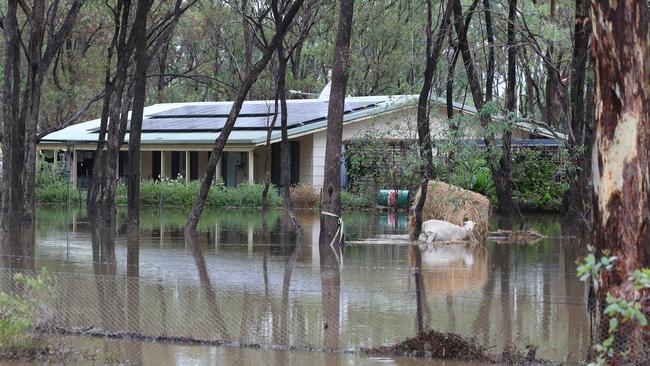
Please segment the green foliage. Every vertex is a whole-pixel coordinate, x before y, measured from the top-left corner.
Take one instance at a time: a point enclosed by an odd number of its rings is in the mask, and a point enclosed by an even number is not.
[[[349,179],[349,193],[365,196],[365,201],[373,202],[379,189],[385,189],[416,190],[419,183],[419,173],[421,162],[417,144],[408,141],[408,136],[415,138],[415,134],[408,122],[401,121],[397,123],[389,123],[381,128],[371,128],[362,136],[347,141],[345,156],[346,168]],[[400,136],[403,142],[396,142],[391,137]]]
[[[599,261],[597,260],[592,246],[588,246],[589,254],[585,258],[583,263],[579,264],[577,270],[577,274],[581,281],[588,281],[597,282],[601,270],[611,271],[618,258],[615,256],[609,256],[609,251],[605,250]]]
[[[375,207],[375,202],[371,199],[370,199],[365,195],[357,194],[344,190],[341,193],[341,203],[343,209],[352,209],[356,208],[359,209],[366,209]]]
[[[495,186],[491,171],[486,161],[478,150],[470,149],[460,150],[454,160],[455,164],[445,174],[447,182],[465,189],[471,190],[484,195],[492,201],[495,201]]]
[[[80,203],[84,201],[86,197],[85,192],[80,192],[68,185],[69,176],[65,166],[62,162],[52,163],[48,163],[42,160],[37,160],[35,181],[36,195],[36,201],[40,203],[60,204],[67,203],[69,195],[72,203]]]
[[[650,289],[650,269],[643,269],[635,271],[634,276],[634,285],[637,290],[648,289]]]
[[[3,352],[21,350],[32,347],[32,341],[31,328],[38,319],[42,310],[42,300],[46,291],[48,290],[49,277],[45,269],[39,276],[30,276],[20,273],[14,275],[15,289],[13,293],[0,292],[0,351]]]
[[[564,150],[561,148],[552,156],[544,156],[540,150],[524,149],[518,151],[514,154],[512,175],[513,189],[513,195],[518,200],[520,207],[532,210],[543,211],[555,211],[559,210],[562,198],[569,187],[567,183],[562,180],[565,175],[565,170],[568,164]]]
[[[146,180],[141,182],[140,191],[140,201],[142,205],[157,206],[161,204],[166,207],[191,207],[197,197],[201,182],[197,181],[187,182],[183,179],[164,179],[160,181]],[[36,190],[37,202],[41,204],[60,204],[68,202],[68,193],[73,204],[80,204],[85,202],[86,192],[72,188],[68,191],[67,178],[60,167],[52,164],[39,162]],[[263,184],[243,183],[235,187],[227,187],[220,183],[210,189],[206,203],[206,207],[220,207],[253,208],[262,207],[262,200]],[[362,194],[344,191],[342,195],[342,204],[344,208],[367,208],[374,207],[373,196],[370,200]],[[271,207],[281,207],[282,200],[276,187],[270,187],[268,194],[269,203]],[[117,205],[126,205],[128,201],[126,185],[120,183],[117,187],[116,200]]]
[[[194,202],[198,194],[201,182],[197,181],[186,182],[183,180],[176,180],[164,179],[160,181],[150,180],[141,182],[140,197],[140,202],[144,205],[162,205],[167,206],[190,207]],[[226,187],[222,184],[214,185],[210,190],[205,204],[210,207],[261,207],[262,203],[262,198],[263,184],[243,183],[235,187]],[[277,193],[277,189],[270,187],[268,194],[269,202],[272,207],[279,207],[281,204],[281,199]],[[118,203],[126,203],[126,190],[118,189]]]
[[[627,358],[626,350],[617,354],[614,347],[620,325],[635,321],[641,327],[645,327],[649,324],[642,305],[650,299],[647,293],[650,288],[650,269],[640,269],[634,271],[630,279],[634,287],[641,295],[636,297],[632,300],[617,297],[609,292],[606,297],[607,305],[603,312],[609,319],[608,328],[608,336],[601,343],[595,344],[594,348],[598,354],[595,362],[589,365],[592,366],[609,364],[615,358]],[[609,251],[604,250],[601,257],[598,261],[593,246],[588,246],[589,253],[582,262],[578,262],[577,274],[581,281],[590,282],[597,291],[600,285],[600,277],[603,272],[610,272],[615,270],[615,263],[619,259],[615,256],[609,256]]]

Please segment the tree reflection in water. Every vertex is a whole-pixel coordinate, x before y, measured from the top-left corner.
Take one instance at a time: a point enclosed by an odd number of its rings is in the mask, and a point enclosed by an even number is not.
[[[341,279],[339,263],[332,249],[329,245],[319,246],[320,262],[320,269],[322,298],[323,320],[323,343],[324,349],[332,351],[338,351],[340,347],[340,277]],[[325,357],[327,365],[338,365],[340,362],[340,356],[339,352],[328,352]]]
[[[414,284],[415,284],[416,306],[416,318],[415,316],[416,333],[422,333],[428,328],[430,321],[430,313],[426,296],[426,291],[422,271],[422,254],[418,245],[412,243],[408,245],[409,263],[413,272]]]
[[[104,331],[113,332],[128,331],[128,326],[125,321],[125,309],[122,294],[118,286],[117,269],[117,262],[115,253],[115,249],[117,229],[115,224],[115,220],[106,220],[98,221],[94,217],[90,217],[91,227],[92,249],[93,267],[101,321]],[[121,344],[106,344],[107,349],[116,354],[122,354],[121,349]],[[111,222],[114,224],[106,224],[106,222]],[[118,349],[109,349],[115,347]]]
[[[213,320],[221,338],[224,339],[233,339],[230,338],[228,329],[217,301],[216,293],[211,282],[203,254],[199,245],[197,235],[185,235],[185,241],[186,247],[190,249],[194,258],[200,282],[201,288],[202,288]]]

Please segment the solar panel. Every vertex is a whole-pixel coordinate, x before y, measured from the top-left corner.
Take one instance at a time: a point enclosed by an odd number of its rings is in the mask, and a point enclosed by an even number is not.
[[[211,103],[207,104],[188,105],[149,115],[143,122],[142,131],[152,132],[157,131],[220,131],[224,126],[233,103]],[[287,123],[289,128],[327,119],[328,109],[328,102],[321,100],[299,101],[288,101],[287,108]],[[274,102],[270,101],[266,103],[244,103],[234,128],[241,130],[254,130],[267,129],[273,117]],[[346,100],[345,107],[345,113],[375,106],[381,99],[364,100]],[[275,129],[280,129],[280,117],[278,113]]]

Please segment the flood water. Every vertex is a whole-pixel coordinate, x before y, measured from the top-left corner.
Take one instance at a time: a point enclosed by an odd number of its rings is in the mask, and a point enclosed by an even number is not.
[[[113,264],[96,261],[98,254],[93,251],[91,226],[83,210],[41,206],[38,211],[34,256],[5,256],[4,266],[46,268],[55,283],[47,316],[57,324],[93,332],[140,334],[145,336],[225,342],[227,346],[191,346],[152,342],[100,341],[90,337],[65,337],[70,347],[112,349],[120,362],[151,364],[257,364],[386,364],[409,365],[426,361],[415,358],[369,358],[340,352],[398,342],[416,334],[418,306],[414,276],[414,255],[402,241],[394,244],[349,244],[345,248],[336,286],[323,275],[318,246],[319,227],[318,214],[310,211],[298,212],[305,235],[300,244],[284,227],[281,211],[207,210],[200,224],[197,248],[187,244],[182,234],[185,210],[145,208],[142,213],[138,277],[128,276],[125,213],[121,213]],[[569,234],[571,227],[558,216],[527,216],[522,224],[549,236],[535,244],[488,242],[485,247],[445,246],[429,247],[420,252],[423,293],[420,304],[425,328],[458,333],[490,347],[495,353],[511,347],[523,351],[528,344],[537,347],[537,358],[576,363],[584,359],[590,342],[585,287],[575,276],[575,261],[584,254],[583,244]],[[357,242],[382,235],[406,234],[406,213],[349,212],[344,214],[346,240]],[[465,365],[457,362],[427,360],[438,365]],[[319,352],[331,348],[337,352]]]

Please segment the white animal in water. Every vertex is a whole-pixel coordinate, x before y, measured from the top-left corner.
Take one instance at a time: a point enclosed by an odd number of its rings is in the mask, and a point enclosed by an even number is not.
[[[428,220],[423,223],[421,233],[420,239],[426,238],[426,243],[431,243],[434,241],[458,241],[466,239],[472,231],[475,225],[475,222],[469,220],[465,221],[463,226],[459,226],[442,220]]]

